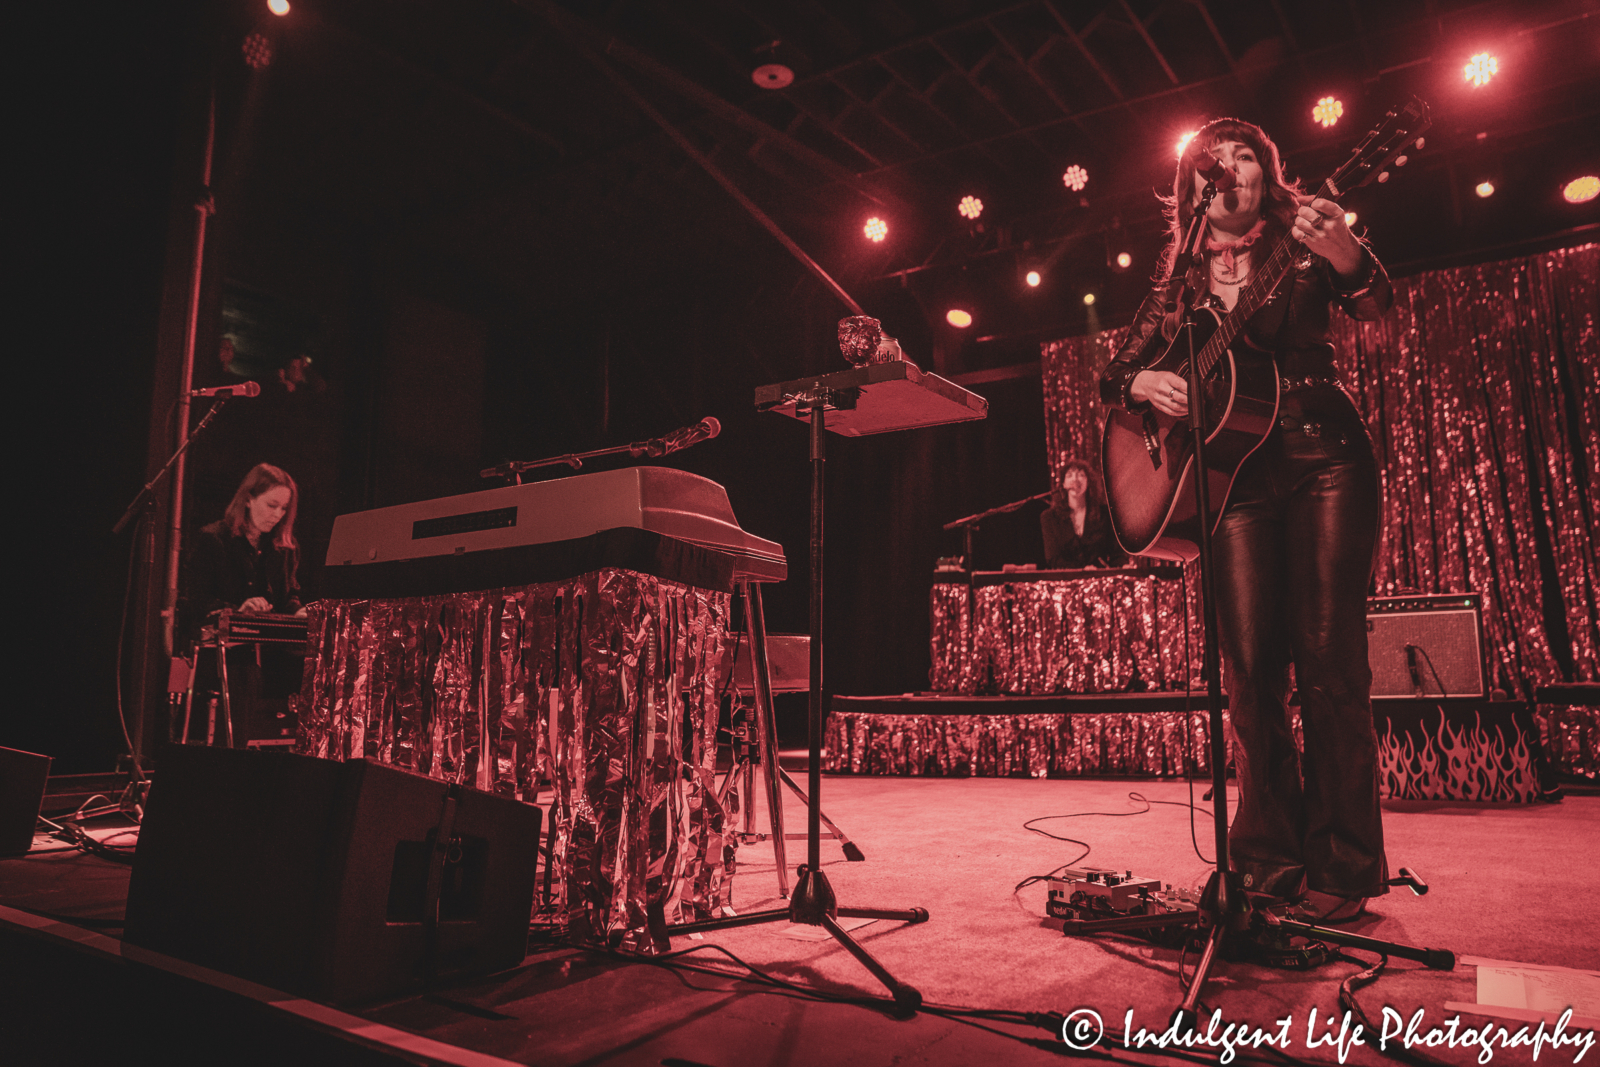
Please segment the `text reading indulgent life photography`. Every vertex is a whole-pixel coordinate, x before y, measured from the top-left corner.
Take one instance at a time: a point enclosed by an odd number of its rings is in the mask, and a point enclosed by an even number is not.
[[[1180,1047],[1221,1049],[1219,1064],[1231,1064],[1238,1050],[1270,1046],[1285,1052],[1296,1044],[1305,1049],[1329,1048],[1336,1051],[1339,1063],[1344,1063],[1352,1048],[1373,1045],[1385,1052],[1391,1047],[1478,1048],[1477,1063],[1490,1064],[1498,1050],[1527,1048],[1536,1062],[1542,1051],[1572,1052],[1572,1063],[1579,1063],[1596,1042],[1595,1031],[1570,1030],[1571,1007],[1562,1013],[1553,1027],[1542,1021],[1535,1026],[1491,1021],[1476,1026],[1464,1025],[1458,1013],[1438,1025],[1428,1024],[1420,1007],[1409,1018],[1385,1005],[1378,1034],[1372,1034],[1347,1011],[1342,1015],[1321,1017],[1313,1006],[1302,1028],[1297,1028],[1293,1015],[1276,1020],[1271,1028],[1224,1020],[1220,1009],[1212,1014],[1207,1024],[1183,1034],[1176,1019],[1163,1031],[1135,1028],[1133,1008],[1128,1009],[1123,1020],[1122,1046],[1131,1049]],[[1066,1046],[1081,1052],[1098,1046],[1105,1035],[1102,1017],[1092,1008],[1078,1008],[1065,1017],[1060,1033]]]

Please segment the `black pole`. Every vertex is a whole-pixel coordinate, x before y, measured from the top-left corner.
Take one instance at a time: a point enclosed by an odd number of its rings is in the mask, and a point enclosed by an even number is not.
[[[820,872],[820,767],[823,725],[823,614],[825,415],[826,394],[820,393],[812,399],[810,427],[810,455],[812,467],[810,534],[810,616],[808,758],[808,840],[807,863],[811,871]]]

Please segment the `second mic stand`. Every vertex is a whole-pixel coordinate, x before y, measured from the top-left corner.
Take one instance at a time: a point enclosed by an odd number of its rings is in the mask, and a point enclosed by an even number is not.
[[[916,923],[928,921],[926,908],[884,909],[840,906],[820,862],[820,804],[823,703],[823,591],[825,412],[830,407],[854,406],[854,399],[819,385],[798,401],[809,412],[811,479],[810,522],[810,614],[808,750],[807,863],[797,871],[797,881],[788,907],[755,912],[740,916],[670,926],[669,934],[692,933],[782,921],[822,927],[888,989],[897,1007],[904,1013],[915,1013],[923,1003],[919,990],[898,980],[838,922],[838,917],[882,919]]]

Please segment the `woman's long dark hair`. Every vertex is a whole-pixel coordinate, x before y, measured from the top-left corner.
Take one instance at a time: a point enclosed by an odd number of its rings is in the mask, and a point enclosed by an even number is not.
[[[1285,178],[1281,156],[1275,144],[1259,126],[1234,118],[1220,118],[1202,127],[1186,147],[1179,160],[1171,198],[1162,197],[1169,226],[1170,240],[1162,259],[1161,279],[1170,278],[1173,262],[1195,210],[1197,198],[1194,189],[1197,155],[1209,152],[1219,144],[1232,141],[1245,144],[1255,152],[1263,173],[1264,213],[1269,220],[1265,237],[1273,242],[1289,231],[1302,196],[1298,182],[1290,182]]]
[[[293,530],[298,504],[298,490],[295,481],[285,470],[269,464],[261,463],[251,469],[240,484],[225,512],[224,521],[230,532],[237,536],[245,536],[250,519],[249,506],[252,500],[274,488],[281,486],[290,489],[290,499],[284,514],[272,532],[272,541],[279,549],[290,550],[296,548]]]
[[[1086,507],[1092,505],[1105,505],[1106,499],[1101,478],[1096,470],[1085,460],[1075,457],[1069,457],[1063,461],[1055,480],[1055,490],[1051,498],[1052,505],[1059,503],[1064,506],[1066,502],[1066,495],[1061,486],[1067,472],[1074,469],[1082,471],[1085,475],[1087,484],[1084,499]]]

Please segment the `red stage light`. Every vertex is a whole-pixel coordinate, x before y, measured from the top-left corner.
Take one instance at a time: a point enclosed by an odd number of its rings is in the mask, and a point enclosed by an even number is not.
[[[968,219],[975,220],[981,215],[984,206],[981,200],[974,196],[969,195],[962,198],[958,205],[958,213]]]
[[[1326,96],[1319,99],[1312,113],[1313,119],[1321,124],[1324,128],[1333,126],[1342,115],[1344,110],[1342,102],[1332,96]]]
[[[1025,279],[1027,285],[1031,287],[1036,287],[1040,285],[1042,281],[1041,273],[1035,270],[1027,272]]]
[[[1495,187],[1490,181],[1485,181],[1478,184],[1474,190],[1477,196],[1481,198],[1487,198],[1493,195],[1495,191]]]
[[[863,228],[864,235],[871,241],[875,243],[880,243],[885,240],[888,232],[886,223],[880,218],[875,216],[868,219]]]
[[[1122,269],[1126,269],[1130,267],[1132,263],[1132,256],[1126,252],[1121,252],[1116,257],[1115,261],[1118,268]]]
[[[1563,190],[1563,196],[1570,203],[1583,203],[1596,198],[1600,193],[1600,176],[1589,175],[1578,178],[1568,183]]]
[[[286,16],[290,10],[290,5],[289,0],[268,0],[268,8],[271,13],[277,16]]]
[[[1190,142],[1196,135],[1200,131],[1194,130],[1186,133],[1181,136],[1177,142],[1176,147],[1176,156],[1181,159]]]
[[[973,318],[971,313],[962,309],[953,308],[947,311],[946,319],[949,324],[957,328],[966,328],[972,326]]]
[[[272,59],[272,46],[266,36],[258,32],[252,32],[243,41],[242,50],[245,61],[250,68],[259,70],[268,66]]]
[[[1075,164],[1068,167],[1063,174],[1063,182],[1066,187],[1074,191],[1081,191],[1086,185],[1089,178],[1087,171],[1081,166]]]
[[[1498,72],[1498,62],[1496,57],[1489,53],[1485,52],[1473,55],[1465,65],[1463,69],[1465,78],[1472,83],[1474,87],[1480,87],[1488,83]]]

